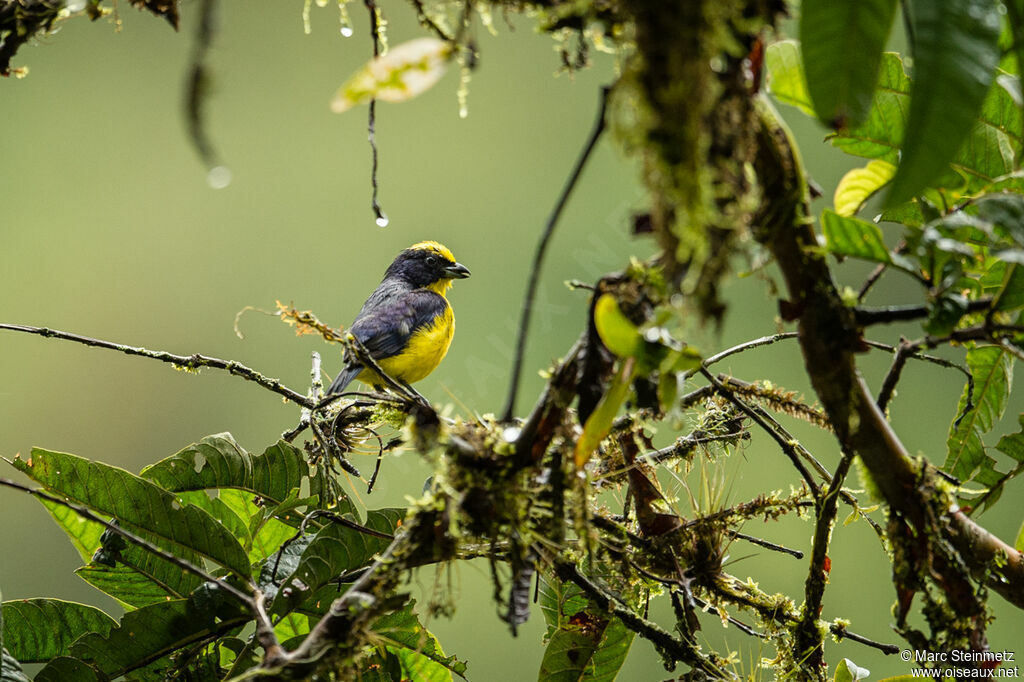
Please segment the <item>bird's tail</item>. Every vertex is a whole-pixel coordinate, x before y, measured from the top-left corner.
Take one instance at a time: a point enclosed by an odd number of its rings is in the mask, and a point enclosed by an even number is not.
[[[362,365],[356,364],[351,364],[345,366],[335,378],[328,389],[327,394],[330,395],[343,392],[351,382],[363,369]]]

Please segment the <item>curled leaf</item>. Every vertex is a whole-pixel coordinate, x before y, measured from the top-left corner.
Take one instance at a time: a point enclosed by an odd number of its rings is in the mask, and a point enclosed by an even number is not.
[[[340,88],[331,102],[331,110],[336,113],[344,112],[359,104],[374,99],[391,102],[403,102],[421,94],[436,84],[445,73],[452,51],[450,43],[431,37],[425,37],[412,40],[396,46],[383,55],[372,58]]]
[[[835,213],[840,216],[849,217],[854,216],[868,199],[876,193],[890,181],[895,173],[896,168],[893,164],[880,160],[872,160],[865,167],[852,169],[846,173],[840,181],[835,191],[834,198]]]

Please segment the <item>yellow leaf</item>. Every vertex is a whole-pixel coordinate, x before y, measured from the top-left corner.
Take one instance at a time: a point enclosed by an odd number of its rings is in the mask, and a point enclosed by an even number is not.
[[[421,94],[436,84],[445,73],[452,51],[450,43],[429,36],[412,40],[396,46],[383,55],[373,58],[351,77],[337,92],[331,103],[331,111],[341,113],[357,105],[375,98],[383,101],[402,102]]]
[[[634,358],[627,358],[622,362],[619,370],[614,377],[607,391],[585,423],[583,432],[576,444],[574,455],[576,465],[579,469],[584,466],[603,440],[608,436],[614,419],[619,409],[625,400],[634,372],[635,362]]]
[[[634,357],[638,355],[643,343],[643,339],[637,326],[632,323],[622,312],[615,297],[610,294],[603,294],[595,304],[594,315],[594,323],[602,342],[612,353],[621,358]]]
[[[879,160],[872,160],[865,167],[853,169],[846,173],[837,186],[834,196],[834,206],[836,214],[846,217],[854,216],[868,199],[886,185],[894,176],[896,168],[893,164]]]

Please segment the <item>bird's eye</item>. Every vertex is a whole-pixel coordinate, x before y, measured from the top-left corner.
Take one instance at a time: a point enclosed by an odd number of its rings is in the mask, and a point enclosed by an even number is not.
[[[432,266],[436,264],[437,260],[436,257],[432,256],[428,256],[426,260],[427,264]]]

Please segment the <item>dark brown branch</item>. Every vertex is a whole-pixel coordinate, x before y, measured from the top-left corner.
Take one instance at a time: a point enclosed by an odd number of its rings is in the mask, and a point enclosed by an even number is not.
[[[808,376],[834,428],[841,448],[860,455],[888,504],[921,533],[927,535],[934,515],[920,485],[922,465],[912,459],[885,419],[856,369],[856,354],[863,349],[860,327],[853,311],[846,306],[835,287],[827,263],[817,248],[802,169],[786,127],[766,99],[758,99],[761,126],[757,171],[765,191],[778,198],[770,215],[761,216],[756,237],[770,249],[783,275],[791,298],[787,307],[797,318],[800,343]],[[1024,555],[969,519],[961,512],[944,512],[944,535],[972,569],[986,572],[988,584],[1013,604],[1024,608]],[[992,327],[973,332],[988,339]],[[963,338],[965,330],[960,330],[949,336]],[[930,479],[930,469],[923,472]]]
[[[850,631],[843,625],[836,623],[829,624],[829,632],[839,639],[847,639],[882,651],[885,655],[892,655],[897,653],[901,650],[901,646],[882,643]]]
[[[844,453],[827,489],[817,504],[816,523],[810,565],[805,583],[805,597],[800,620],[796,630],[796,654],[803,662],[803,666],[813,674],[822,678],[825,670],[824,644],[818,624],[825,588],[830,570],[826,567],[828,549],[835,520],[841,488],[853,459],[852,453]]]
[[[264,387],[305,408],[313,408],[316,402],[281,384],[279,380],[269,378],[237,362],[195,354],[187,356],[173,354],[163,351],[155,351],[101,340],[53,329],[23,325],[0,323],[0,330],[14,331],[71,341],[88,346],[118,351],[130,355],[146,357],[171,364],[181,369],[192,370],[207,367],[223,370]]]
[[[868,326],[876,324],[885,324],[926,318],[931,311],[928,305],[898,305],[879,308],[870,308],[858,307],[854,309],[854,316],[857,324],[861,326]],[[967,313],[974,313],[988,310],[991,306],[993,301],[992,297],[983,297],[978,299],[969,301],[967,308]]]
[[[774,551],[791,555],[798,559],[804,558],[804,552],[786,547],[760,538],[735,531],[729,530],[730,537],[740,539],[765,548]]]
[[[503,423],[511,423],[513,420],[523,361],[533,305],[539,278],[540,270],[549,242],[563,210],[569,199],[586,164],[597,144],[604,130],[608,97],[611,90],[611,86],[606,86],[601,89],[599,109],[590,135],[549,217],[537,246],[532,265],[526,293],[522,305],[518,335],[509,390],[502,418]]]

